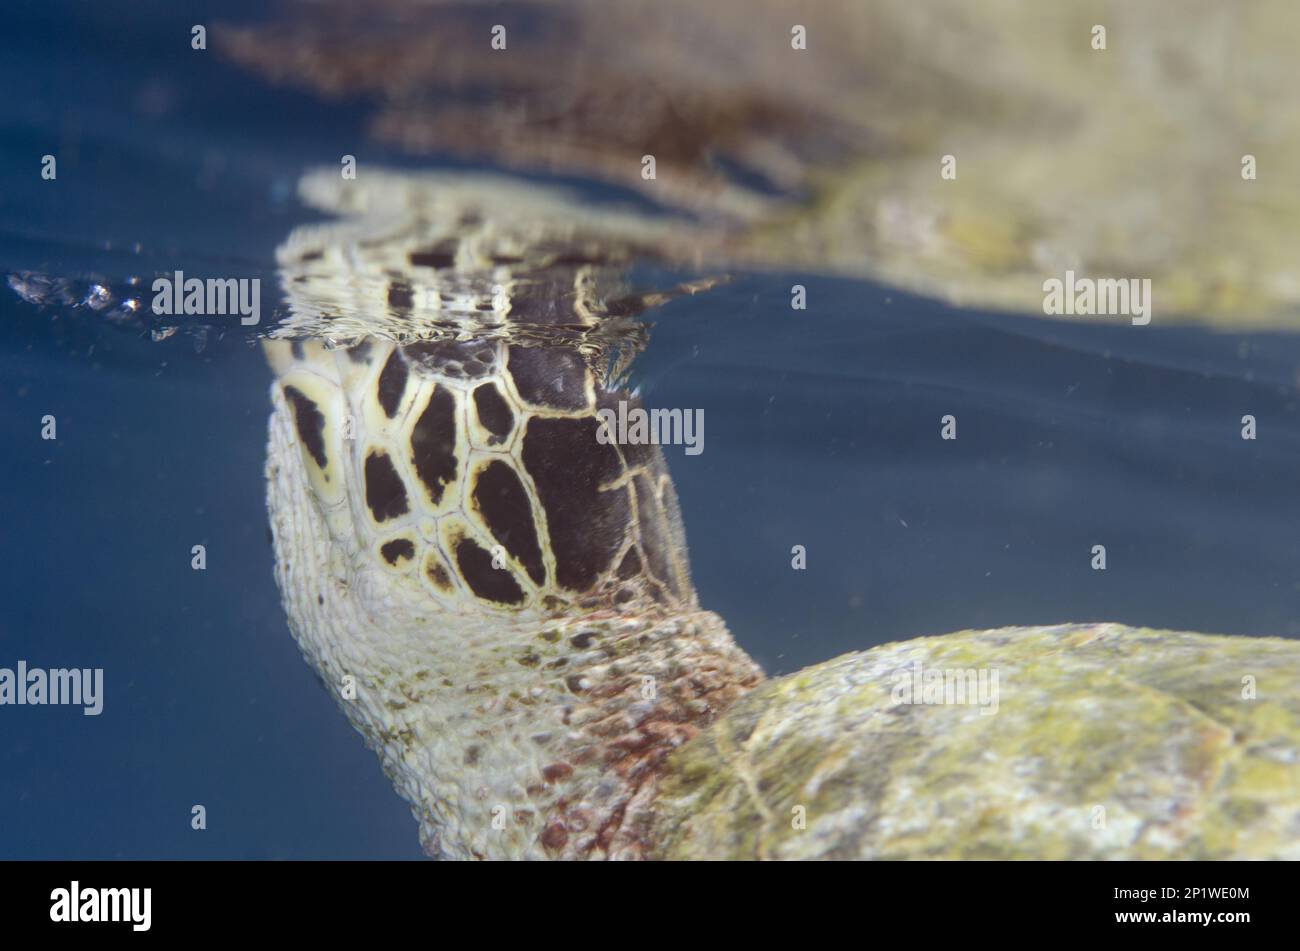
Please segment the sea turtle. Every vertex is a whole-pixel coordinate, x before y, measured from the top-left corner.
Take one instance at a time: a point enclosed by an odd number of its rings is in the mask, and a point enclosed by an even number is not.
[[[1149,631],[1101,624],[970,632],[890,644],[769,681],[694,592],[673,484],[658,446],[602,440],[599,411],[638,398],[621,387],[622,371],[645,339],[633,315],[667,297],[708,287],[712,278],[638,295],[623,285],[631,261],[670,255],[678,233],[663,218],[593,208],[548,188],[478,175],[367,172],[352,182],[329,170],[303,179],[302,197],[343,220],[298,228],[277,251],[290,314],[265,345],[274,372],[266,476],[278,582],[296,641],[413,809],[427,853],[444,858],[1225,857],[1300,857],[1300,642]]]

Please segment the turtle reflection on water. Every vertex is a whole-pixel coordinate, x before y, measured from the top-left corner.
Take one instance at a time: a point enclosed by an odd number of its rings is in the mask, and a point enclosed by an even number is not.
[[[694,592],[674,489],[659,448],[598,441],[597,411],[634,398],[618,385],[646,330],[628,319],[672,295],[707,289],[711,280],[635,295],[622,284],[628,262],[669,254],[675,233],[663,220],[590,209],[555,192],[481,176],[372,174],[352,183],[326,173],[305,178],[302,196],[344,219],[295,231],[278,251],[291,316],[265,346],[275,375],[266,473],[278,582],[297,643],[413,808],[427,852],[451,858],[635,858],[1300,856],[1295,702],[1300,646],[1287,640],[1208,637],[1087,624],[968,633],[888,645],[768,681]],[[969,704],[894,703],[897,673],[914,668],[998,668],[1003,691],[994,717]],[[1239,679],[1245,668],[1275,689],[1242,704]]]
[[[1223,3],[1218,0],[980,0],[730,0],[609,3],[604,0],[523,0],[506,10],[455,0],[384,0],[359,7],[345,0],[281,1],[267,20],[214,30],[218,50],[265,77],[367,107],[372,136],[414,155],[455,155],[517,169],[607,181],[699,219],[671,250],[757,267],[863,276],[967,307],[1042,313],[1045,280],[1065,276],[1152,280],[1156,324],[1192,320],[1230,328],[1296,329],[1300,306],[1300,115],[1294,107],[1300,6],[1289,0]],[[489,48],[498,24],[510,34],[506,50]],[[647,154],[657,160],[654,178],[642,177]]]

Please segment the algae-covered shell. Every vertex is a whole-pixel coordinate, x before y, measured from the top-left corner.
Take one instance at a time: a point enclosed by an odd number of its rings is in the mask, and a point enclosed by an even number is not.
[[[657,806],[654,836],[659,858],[828,858],[1151,859],[1300,858],[1300,644],[1292,640],[1201,635],[1097,624],[966,632],[895,643],[847,655],[762,685],[671,759]],[[966,686],[965,702],[926,702],[953,698],[951,683]]]

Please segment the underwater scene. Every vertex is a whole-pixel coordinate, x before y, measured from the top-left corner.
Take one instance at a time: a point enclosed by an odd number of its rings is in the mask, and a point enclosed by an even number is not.
[[[0,39],[0,554],[0,859],[1300,859],[1300,151],[1300,9],[1287,2],[731,2],[271,2],[94,4],[19,0]]]

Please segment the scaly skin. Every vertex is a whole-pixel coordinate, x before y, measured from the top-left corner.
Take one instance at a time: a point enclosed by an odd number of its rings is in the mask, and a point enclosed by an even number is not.
[[[1300,857],[1300,645],[1293,641],[1148,632],[1108,624],[977,632],[905,642],[842,657],[770,683],[694,595],[673,486],[658,447],[606,446],[595,438],[594,412],[627,395],[608,376],[609,351],[635,352],[645,341],[617,320],[662,296],[628,294],[618,279],[642,230],[635,218],[583,216],[524,187],[510,195],[503,225],[499,181],[381,176],[353,192],[317,176],[303,186],[325,206],[353,211],[357,219],[296,231],[279,254],[293,314],[286,331],[311,338],[267,342],[274,374],[266,475],[278,581],[296,641],[413,809],[428,853],[453,858]],[[893,675],[917,661],[929,668],[997,670],[1001,687],[995,715],[974,704],[895,704]],[[511,419],[494,427],[475,394],[491,385]],[[465,547],[494,555],[491,567],[461,556]],[[421,425],[433,405],[446,408],[435,427]],[[373,457],[389,459],[391,477],[373,472]],[[484,479],[492,465],[516,481]]]
[[[293,631],[306,657],[380,758],[400,794],[411,803],[428,853],[453,858],[635,858],[646,852],[649,812],[664,759],[762,678],[757,666],[733,643],[720,618],[699,608],[691,582],[675,493],[658,447],[600,444],[595,410],[636,399],[608,381],[607,349],[624,361],[644,342],[643,328],[609,335],[619,320],[660,297],[624,294],[617,278],[637,241],[655,233],[635,219],[583,215],[537,189],[510,190],[500,179],[452,177],[436,188],[399,176],[377,176],[354,191],[316,175],[303,183],[307,193],[356,215],[344,225],[302,228],[278,252],[294,314],[282,333],[310,331],[322,339],[269,340],[265,349],[275,374],[266,476],[278,580]]]
[[[277,383],[269,437],[267,479],[278,579],[293,632],[308,661],[377,755],[396,789],[411,804],[426,852],[444,858],[530,858],[639,857],[646,849],[647,811],[664,758],[762,677],[757,667],[736,647],[716,614],[695,610],[664,616],[616,617],[609,611],[571,618],[520,620],[440,610],[422,588],[395,582],[347,533],[332,536],[311,488],[292,421]],[[344,698],[347,676],[355,678],[355,699]]]

